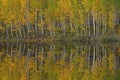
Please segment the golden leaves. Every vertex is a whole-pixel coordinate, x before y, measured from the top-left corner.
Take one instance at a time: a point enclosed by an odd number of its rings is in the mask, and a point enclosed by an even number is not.
[[[60,0],[59,4],[61,12],[62,13],[66,15],[67,16],[69,16],[71,12],[71,5],[70,0]]]
[[[109,27],[112,28],[115,26],[114,21],[115,16],[114,15],[113,11],[112,10],[109,14]]]
[[[19,0],[21,4],[21,7],[24,9],[26,6],[27,0]]]
[[[7,0],[2,0],[2,3],[5,7],[7,4]]]
[[[114,64],[114,58],[115,60],[114,55],[112,52],[109,56],[109,69],[112,71],[113,70],[115,65]]]
[[[30,12],[28,18],[29,16],[29,19],[30,23],[34,24],[35,20],[35,13],[34,12]]]

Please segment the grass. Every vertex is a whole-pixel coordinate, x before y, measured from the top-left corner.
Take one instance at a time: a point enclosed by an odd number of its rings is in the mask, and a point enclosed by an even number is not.
[[[120,41],[120,37],[115,35],[112,35],[108,36],[103,36],[102,41],[104,43],[115,43]]]
[[[48,36],[41,39],[0,39],[0,42],[8,42],[12,43],[16,42],[31,43],[41,42],[46,43],[54,43],[59,42],[63,42],[67,43],[65,42],[69,43],[68,42],[72,43],[76,42],[83,43],[120,43],[120,35],[101,35],[99,36],[63,36],[52,38]]]

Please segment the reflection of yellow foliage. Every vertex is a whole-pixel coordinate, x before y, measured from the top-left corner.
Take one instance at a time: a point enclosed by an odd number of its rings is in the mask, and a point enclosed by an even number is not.
[[[120,26],[119,24],[117,31],[119,34],[120,32]]]
[[[7,76],[3,76],[2,79],[3,80],[8,80]]]
[[[114,72],[114,68],[115,64],[114,63],[114,54],[110,54],[109,57],[109,69],[111,72],[112,75]]]
[[[21,75],[20,80],[26,80],[27,78],[26,77],[26,73],[23,71],[21,71]]]
[[[114,62],[115,58],[113,53],[109,54],[109,56],[104,56],[101,58],[97,58],[96,56],[96,61],[95,59],[93,66],[92,64],[92,69],[91,71],[91,67],[88,63],[88,58],[87,49],[83,51],[77,55],[75,53],[77,52],[73,49],[70,50],[72,51],[68,51],[72,53],[72,57],[71,58],[69,53],[69,58],[67,54],[63,57],[60,57],[60,60],[56,60],[53,62],[51,62],[56,53],[57,56],[58,54],[57,49],[54,50],[56,51],[48,51],[47,56],[43,56],[43,54],[41,53],[36,57],[30,56],[29,60],[28,57],[29,56],[20,56],[20,54],[13,54],[12,56],[8,55],[4,57],[3,61],[0,61],[0,79],[5,80],[27,80],[28,76],[29,73],[30,75],[30,80],[35,80],[39,78],[41,78],[38,80],[48,80],[46,79],[53,80],[107,80],[102,78],[107,77],[109,76],[107,75],[113,76],[114,74]],[[66,61],[66,57],[70,59],[71,60]],[[0,52],[0,54],[3,54],[3,52]],[[43,63],[41,65],[41,59]],[[108,73],[110,72],[111,74]],[[39,60],[36,60],[37,59]]]
[[[118,48],[118,53],[120,53],[120,48]]]
[[[60,77],[59,75],[59,80],[72,80],[71,72],[69,68],[66,67],[62,69],[61,72]]]
[[[3,52],[0,52],[0,56],[4,54]]]
[[[35,70],[35,63],[33,59],[30,59],[29,64],[29,68],[33,70]]]
[[[87,69],[86,69],[84,74],[81,80],[92,80],[92,76],[89,70]]]
[[[96,80],[101,80],[100,71],[99,60],[96,60],[93,65],[93,70],[92,75],[93,73],[93,79]]]

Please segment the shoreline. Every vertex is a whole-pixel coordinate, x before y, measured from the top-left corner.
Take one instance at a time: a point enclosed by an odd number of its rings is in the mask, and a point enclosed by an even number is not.
[[[66,37],[52,38],[49,37],[43,38],[38,39],[40,38],[33,38],[29,39],[31,38],[27,39],[23,38],[19,39],[14,38],[10,39],[0,39],[0,42],[8,42],[12,43],[16,42],[31,43],[39,43],[37,42],[44,43],[54,43],[61,42],[65,43],[63,42],[72,43],[76,42],[83,43],[120,43],[120,36],[116,35],[118,36],[114,35],[109,35],[111,36],[106,35],[104,36],[85,36],[71,37]]]

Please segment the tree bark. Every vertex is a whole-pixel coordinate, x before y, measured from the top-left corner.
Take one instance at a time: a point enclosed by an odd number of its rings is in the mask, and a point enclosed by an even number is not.
[[[96,35],[96,28],[94,15],[94,11],[92,11],[93,23],[93,35]]]

